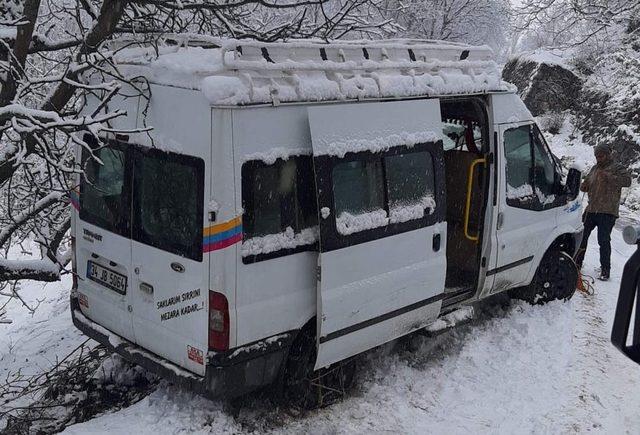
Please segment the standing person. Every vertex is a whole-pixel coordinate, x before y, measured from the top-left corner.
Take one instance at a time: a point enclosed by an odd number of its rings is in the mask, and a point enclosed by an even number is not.
[[[583,181],[580,190],[587,193],[589,201],[584,218],[584,234],[576,261],[577,265],[581,268],[590,233],[596,226],[598,230],[597,237],[600,250],[600,260],[601,270],[599,279],[605,281],[609,279],[610,273],[610,257],[611,251],[610,236],[619,212],[619,205],[622,187],[629,187],[631,183],[631,177],[629,173],[622,165],[613,161],[610,148],[604,145],[597,145],[594,149],[594,153],[597,163],[589,172]]]

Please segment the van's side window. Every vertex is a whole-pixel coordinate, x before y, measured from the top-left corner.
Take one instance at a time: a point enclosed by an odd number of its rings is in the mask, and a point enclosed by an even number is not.
[[[402,154],[384,157],[385,171],[387,179],[388,198],[391,217],[405,208],[419,205],[424,209],[431,211],[435,208],[435,176],[433,159],[430,153],[426,152],[418,152],[420,153]]]
[[[520,208],[525,208],[535,210],[540,210],[552,207],[555,203],[556,177],[556,169],[554,161],[545,144],[537,135],[532,125],[526,125],[507,130],[504,134],[504,145],[506,165],[506,201],[508,205]]]
[[[317,218],[317,209],[311,156],[296,156],[286,160],[279,159],[271,165],[261,161],[250,161],[243,164],[242,169],[243,239],[242,251],[243,261],[248,263],[281,256],[304,250],[314,249],[318,239]]]
[[[366,154],[360,159],[351,159],[337,162],[332,169],[333,194],[337,233],[344,236],[386,226],[420,219],[434,212],[436,204],[435,195],[435,180],[433,158],[428,151],[413,151],[401,152],[397,151],[387,154]]]
[[[204,160],[193,156],[179,154],[113,141],[100,149],[95,140],[85,136],[85,141],[95,148],[94,155],[100,162],[90,156],[87,150],[83,148],[82,159],[85,171],[80,183],[80,219],[120,235],[171,253],[202,262],[202,242],[204,183]]]
[[[335,210],[336,216],[357,215],[383,209],[385,205],[384,194],[384,183],[382,161],[379,159],[366,161],[347,161],[338,163],[333,170],[333,183]]]

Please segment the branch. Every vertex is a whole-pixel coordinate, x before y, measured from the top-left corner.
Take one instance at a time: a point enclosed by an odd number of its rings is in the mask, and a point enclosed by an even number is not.
[[[70,258],[71,257],[67,258],[67,256],[58,256],[58,251],[63,240],[69,229],[71,224],[70,217],[67,218],[56,232],[50,242],[46,253],[47,257],[54,263],[58,263],[61,268],[65,266]]]
[[[52,192],[36,202],[13,219],[13,222],[0,231],[0,246],[4,246],[11,236],[19,227],[23,225],[31,218],[57,202],[64,196],[61,192]]]
[[[276,9],[290,9],[305,6],[319,5],[329,0],[301,0],[289,2],[278,1],[270,2],[263,0],[238,0],[234,2],[225,2],[221,4],[205,2],[198,2],[190,3],[167,0],[132,0],[132,3],[136,3],[142,5],[152,5],[170,10],[226,10],[240,7],[255,4],[269,8]]]
[[[12,260],[0,259],[0,282],[6,281],[27,279],[48,282],[58,281],[60,278],[60,267],[47,258],[40,260]]]

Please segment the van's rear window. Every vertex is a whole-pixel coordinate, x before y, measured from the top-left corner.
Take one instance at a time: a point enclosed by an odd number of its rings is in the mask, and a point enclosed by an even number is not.
[[[198,261],[202,261],[202,241],[204,186],[204,161],[199,158],[110,141],[109,147],[98,148],[96,141],[86,141],[96,147],[93,159],[88,151],[83,150],[84,175],[81,182],[80,209],[80,219],[120,235],[169,252]]]
[[[84,175],[81,182],[80,218],[85,221],[129,238],[130,229],[129,220],[130,213],[127,200],[129,187],[126,167],[127,163],[127,151],[123,148],[116,145],[95,150],[94,155],[99,161],[91,157],[89,151],[83,150],[82,160],[84,165]]]
[[[202,259],[202,248],[204,163],[202,159],[154,150],[137,150],[135,154],[133,193],[134,224],[133,238],[143,243],[198,261]]]

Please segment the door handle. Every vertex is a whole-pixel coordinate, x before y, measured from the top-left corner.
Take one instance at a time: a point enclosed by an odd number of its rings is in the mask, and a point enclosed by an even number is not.
[[[170,265],[173,270],[180,273],[184,273],[185,271],[185,267],[180,263],[176,262],[172,262],[171,265]]]
[[[140,290],[150,295],[152,295],[154,291],[154,290],[153,286],[147,283],[143,282],[142,281],[139,285]]]
[[[433,235],[432,246],[434,252],[438,252],[440,250],[441,242],[441,235],[438,233]]]
[[[497,230],[499,230],[502,228],[504,221],[504,216],[503,212],[499,212],[497,216]]]

